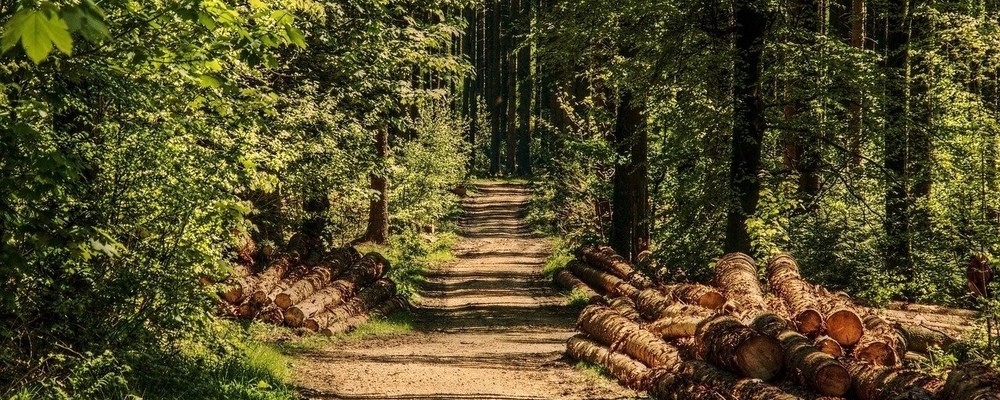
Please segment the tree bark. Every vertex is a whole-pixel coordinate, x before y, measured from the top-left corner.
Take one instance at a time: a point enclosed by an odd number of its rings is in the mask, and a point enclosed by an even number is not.
[[[783,348],[785,357],[784,363],[789,375],[794,376],[799,383],[809,386],[822,395],[838,397],[844,396],[849,390],[851,386],[851,377],[849,371],[832,356],[821,351],[815,347],[810,339],[794,331],[789,329],[789,321],[774,314],[762,314],[755,319],[751,325],[755,330],[778,340]]]
[[[567,269],[562,269],[554,275],[554,282],[559,286],[567,290],[574,291],[578,291],[584,294],[587,298],[589,303],[597,299],[603,297],[588,285],[579,279]]]
[[[729,253],[719,260],[716,266],[714,280],[715,286],[719,288],[724,296],[736,304],[739,311],[744,314],[744,319],[749,320],[762,313],[771,312],[766,302],[758,279],[757,268],[752,258],[744,254],[738,253]]]
[[[784,354],[780,343],[772,337],[761,335],[731,316],[717,315],[703,321],[698,327],[696,333],[697,345],[699,358],[712,363],[730,371],[736,372],[742,375],[763,380],[769,380],[774,377],[782,370]]]
[[[578,318],[577,327],[584,333],[606,345],[615,345],[617,349],[652,368],[662,368],[671,369],[680,364],[681,359],[677,349],[669,345],[652,333],[643,329],[637,324],[620,315],[615,310],[602,306],[592,305],[585,308]]]
[[[487,99],[486,103],[490,113],[490,129],[489,170],[491,177],[500,174],[500,165],[502,134],[503,101],[502,86],[503,88],[501,61],[502,57],[500,23],[501,25],[501,0],[490,0],[486,16],[487,29],[485,63],[487,67],[486,85]]]
[[[626,355],[611,351],[609,348],[582,335],[577,335],[570,338],[567,342],[567,354],[572,358],[604,367],[610,375],[626,386],[640,390],[648,387],[651,370],[640,362]]]
[[[387,177],[388,171],[388,130],[384,128],[375,129],[375,146],[378,168],[369,175],[371,190],[377,193],[376,197],[370,201],[367,230],[357,242],[369,242],[379,244],[384,244],[388,242],[389,230],[388,189],[388,181]]]
[[[767,276],[771,289],[783,299],[794,322],[798,332],[808,336],[814,336],[822,333],[825,329],[823,316],[820,312],[821,306],[810,285],[801,278],[798,266],[793,258],[785,253],[773,258],[767,265]]]
[[[887,79],[886,92],[884,143],[884,168],[887,172],[886,183],[884,228],[886,236],[886,244],[884,260],[889,275],[895,277],[898,282],[911,282],[915,276],[912,268],[910,210],[907,170],[908,137],[910,130],[908,124],[909,74],[908,70],[909,54],[909,34],[908,30],[909,12],[909,0],[889,0],[887,4],[887,31],[886,50],[887,54],[885,66]]]
[[[381,279],[360,290],[357,295],[335,308],[328,308],[304,320],[302,326],[310,331],[317,332],[333,323],[347,320],[352,317],[367,314],[379,305],[396,295],[396,286],[391,280]]]
[[[930,400],[935,399],[943,384],[940,380],[928,375],[919,372],[898,367],[889,367],[877,366],[864,362],[850,361],[847,366],[853,378],[852,389],[855,396],[861,400],[901,399],[916,400]]]
[[[940,392],[941,400],[995,400],[1000,399],[1000,373],[988,366],[980,363],[970,363],[957,366],[950,371],[943,388]]]
[[[599,289],[604,293],[613,296],[635,297],[638,293],[638,289],[628,283],[613,275],[590,267],[581,262],[575,261],[567,264],[567,269],[572,272],[575,276],[592,287]]]
[[[708,286],[697,284],[674,284],[665,286],[659,288],[660,292],[683,303],[697,305],[709,309],[716,310],[722,308],[728,300],[719,291],[714,288]]]
[[[881,318],[873,314],[869,314],[863,318],[866,331],[864,335],[853,349],[852,355],[857,359],[867,361],[875,365],[897,366],[903,363],[907,349],[907,343],[904,335]]]
[[[735,47],[733,96],[732,135],[729,184],[736,201],[730,206],[727,215],[727,226],[724,248],[726,252],[740,252],[749,253],[751,249],[751,240],[746,223],[747,219],[755,213],[760,198],[760,182],[758,176],[761,166],[761,149],[766,124],[761,89],[762,57],[767,20],[763,10],[765,6],[754,0],[737,0],[733,2],[734,16],[734,43]]]
[[[517,113],[518,126],[517,131],[517,148],[516,159],[518,176],[529,177],[532,173],[531,145],[533,133],[531,118],[532,110],[532,98],[534,93],[533,82],[531,74],[531,47],[527,40],[523,40],[517,56],[518,88],[519,99]],[[531,16],[532,4],[535,0],[520,0],[520,25],[524,30],[523,34],[530,32],[532,20]]]

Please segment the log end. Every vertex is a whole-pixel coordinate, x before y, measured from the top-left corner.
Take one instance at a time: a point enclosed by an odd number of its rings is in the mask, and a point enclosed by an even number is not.
[[[864,327],[863,322],[859,316],[853,311],[848,309],[838,309],[829,314],[826,319],[827,333],[828,335],[842,345],[849,346],[856,344],[861,338],[864,333]]]
[[[303,328],[308,330],[312,332],[318,332],[320,328],[318,322],[314,319],[310,318],[303,321],[302,326]]]
[[[838,363],[832,363],[822,367],[816,372],[814,384],[816,390],[822,395],[836,397],[842,397],[850,390],[852,379],[848,370],[843,366]]]
[[[822,352],[830,355],[836,358],[844,356],[844,351],[842,346],[835,340],[827,336],[823,336],[816,339],[815,346]]]
[[[728,300],[720,293],[713,291],[701,295],[698,301],[699,305],[703,307],[708,309],[715,310],[719,309],[725,306]]]
[[[264,306],[270,304],[270,299],[267,294],[267,293],[262,290],[256,290],[250,295],[249,300],[250,303],[259,306]]]
[[[896,355],[891,346],[883,342],[877,341],[873,341],[856,346],[854,352],[854,356],[859,359],[867,361],[871,364],[885,366],[892,366],[897,365],[900,360],[897,359]]]
[[[812,337],[822,333],[825,327],[824,324],[824,319],[822,315],[819,311],[811,309],[807,309],[800,312],[795,316],[794,321],[798,332],[806,336]]]
[[[237,304],[243,295],[243,291],[242,286],[238,285],[232,285],[224,290],[221,295],[223,299],[227,302],[231,304]]]
[[[296,307],[291,307],[284,311],[284,321],[287,326],[292,327],[301,327],[306,315],[298,308]]]
[[[776,376],[781,370],[783,366],[784,353],[779,341],[771,337],[759,335],[750,339],[745,342],[737,349],[736,360],[743,374],[746,376],[759,379],[766,381]]]
[[[279,308],[283,310],[287,309],[292,306],[291,296],[285,293],[281,293],[276,295],[274,300],[274,304]]]

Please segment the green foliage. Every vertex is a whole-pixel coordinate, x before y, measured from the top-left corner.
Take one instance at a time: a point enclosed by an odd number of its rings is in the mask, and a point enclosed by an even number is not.
[[[453,212],[454,198],[446,191],[464,180],[463,122],[445,107],[452,94],[409,79],[414,69],[457,76],[468,68],[461,58],[440,52],[449,43],[458,18],[438,18],[443,8],[459,6],[462,2],[318,2],[310,0],[103,1],[46,0],[8,2],[0,7],[0,105],[6,111],[0,114],[0,280],[9,290],[0,291],[0,377],[0,395],[77,398],[108,397],[273,398],[290,397],[272,353],[242,345],[214,320],[216,293],[198,283],[198,276],[224,277],[247,241],[281,248],[311,217],[323,220],[327,245],[341,245],[357,237],[364,225],[369,199],[368,176],[391,164],[390,188],[399,189],[392,204],[396,231],[427,224]],[[404,134],[391,139],[395,149],[389,161],[376,159],[371,130],[396,123]],[[305,212],[305,200],[326,196],[330,209]],[[419,267],[396,271],[410,293]],[[441,257],[431,245],[423,257]]]
[[[566,242],[555,237],[551,254],[544,263],[542,270],[543,275],[547,278],[551,278],[559,271],[565,268],[567,264],[575,258],[573,254],[574,249]]]
[[[414,316],[410,311],[404,310],[392,314],[388,316],[370,321],[358,327],[354,330],[348,333],[339,335],[338,337],[345,340],[358,340],[391,336],[407,333],[412,331],[414,323]]]

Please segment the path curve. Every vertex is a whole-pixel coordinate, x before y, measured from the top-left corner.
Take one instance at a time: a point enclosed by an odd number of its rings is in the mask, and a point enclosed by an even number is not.
[[[294,360],[294,375],[304,397],[319,399],[615,399],[635,398],[635,394],[608,380],[588,375],[575,368],[563,355],[566,339],[574,334],[575,314],[541,274],[541,265],[549,254],[551,245],[546,239],[533,236],[522,220],[531,192],[522,184],[492,183],[479,185],[480,194],[462,202],[465,212],[459,224],[461,237],[455,249],[456,260],[431,271],[421,293],[422,303],[415,311],[416,323],[413,332],[387,338],[376,338],[338,343],[299,355]]]

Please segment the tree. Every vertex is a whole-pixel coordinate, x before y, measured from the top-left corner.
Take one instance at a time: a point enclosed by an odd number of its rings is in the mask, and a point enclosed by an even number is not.
[[[764,106],[761,92],[762,54],[768,20],[762,3],[752,0],[736,0],[733,7],[734,19],[733,38],[734,44],[732,132],[729,183],[735,198],[727,213],[726,234],[724,248],[726,252],[751,252],[751,238],[747,228],[747,219],[755,213],[759,201],[761,184],[758,177],[761,167],[761,150],[764,138],[765,124]]]

